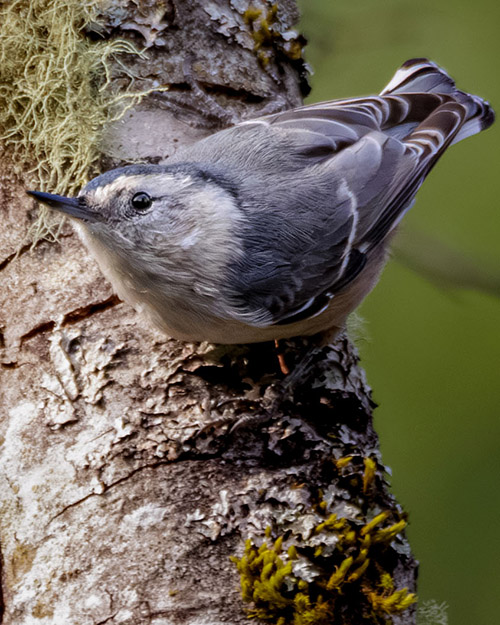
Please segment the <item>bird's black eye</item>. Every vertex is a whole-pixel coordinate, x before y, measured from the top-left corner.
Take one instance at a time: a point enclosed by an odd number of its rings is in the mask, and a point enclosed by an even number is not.
[[[148,209],[152,205],[153,199],[145,192],[137,192],[132,198],[131,203],[133,208],[138,211],[144,211]]]

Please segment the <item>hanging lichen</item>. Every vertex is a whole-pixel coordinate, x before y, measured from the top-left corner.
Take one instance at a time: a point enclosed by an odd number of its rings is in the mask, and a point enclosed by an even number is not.
[[[99,154],[99,139],[103,126],[112,119],[119,116],[142,95],[129,92],[114,94],[110,88],[111,64],[121,54],[141,54],[131,43],[123,40],[93,40],[85,34],[87,28],[96,18],[100,2],[96,0],[16,0],[0,7],[0,140],[17,170],[28,170],[36,188],[54,193],[73,195],[94,173]],[[42,213],[31,234],[34,240],[55,234],[55,226],[46,213]]]

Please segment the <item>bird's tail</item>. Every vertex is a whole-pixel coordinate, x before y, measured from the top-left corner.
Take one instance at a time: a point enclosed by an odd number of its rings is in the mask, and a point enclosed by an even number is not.
[[[457,89],[453,80],[446,72],[434,63],[424,58],[417,58],[406,61],[397,71],[393,78],[381,93],[383,95],[414,93],[433,93],[447,95],[456,102],[464,106],[467,112],[465,121],[454,138],[453,143],[475,134],[491,126],[495,119],[495,114],[489,103],[478,96],[472,95]]]

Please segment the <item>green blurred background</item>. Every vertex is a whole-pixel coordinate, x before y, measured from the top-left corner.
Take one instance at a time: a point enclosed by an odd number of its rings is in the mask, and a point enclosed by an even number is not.
[[[366,323],[365,337],[359,343],[364,365],[377,402],[376,421],[385,463],[393,468],[393,489],[410,515],[409,537],[420,564],[419,598],[448,603],[449,625],[490,625],[500,621],[500,326],[500,298],[469,291],[443,291],[398,261],[390,261],[379,284],[360,309]],[[500,113],[500,3],[487,0],[469,2],[453,0],[412,2],[405,0],[302,0],[302,30],[310,42],[305,54],[314,71],[309,102],[379,92],[397,68],[407,58],[427,56],[446,68],[462,89],[487,97]],[[492,129],[452,147],[428,178],[403,226],[409,235],[415,230],[431,234],[448,245],[481,259],[481,264],[500,280],[500,119]]]

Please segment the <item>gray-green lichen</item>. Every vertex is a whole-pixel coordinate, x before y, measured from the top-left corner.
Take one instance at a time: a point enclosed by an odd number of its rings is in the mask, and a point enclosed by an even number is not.
[[[40,189],[70,195],[75,193],[96,171],[97,162],[100,156],[99,147],[100,133],[107,122],[123,114],[127,107],[137,102],[139,95],[126,91],[117,96],[110,89],[112,63],[122,54],[140,54],[135,46],[121,39],[94,41],[85,36],[85,29],[95,22],[100,2],[96,0],[18,0],[3,4],[0,10],[0,139],[19,171],[29,169],[31,183]],[[45,237],[53,232],[54,225],[47,211],[43,211],[34,228],[34,239]]]

